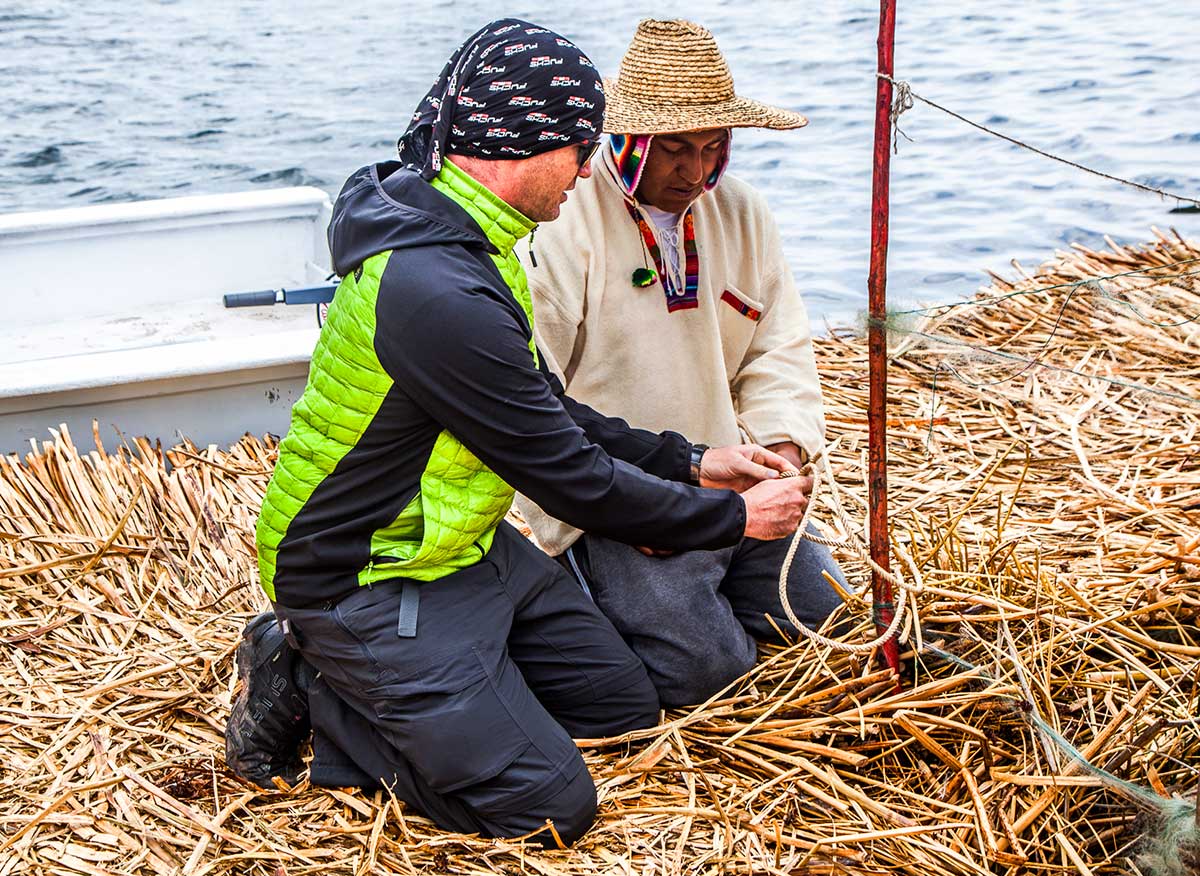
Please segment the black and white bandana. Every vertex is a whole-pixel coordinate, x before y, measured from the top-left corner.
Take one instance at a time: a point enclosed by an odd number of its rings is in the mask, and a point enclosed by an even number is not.
[[[572,144],[589,145],[601,136],[605,102],[601,78],[589,58],[572,43],[550,30],[518,19],[501,19],[488,24],[465,41],[450,58],[431,90],[421,101],[408,128],[397,144],[402,163],[419,171],[427,181],[438,174],[445,154],[460,154],[491,160],[524,158]]]

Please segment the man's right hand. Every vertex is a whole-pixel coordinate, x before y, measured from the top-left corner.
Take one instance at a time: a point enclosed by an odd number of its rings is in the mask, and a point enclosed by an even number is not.
[[[798,528],[808,503],[813,483],[812,478],[807,476],[764,480],[741,494],[745,504],[746,514],[745,537],[762,540],[774,540],[792,535]]]

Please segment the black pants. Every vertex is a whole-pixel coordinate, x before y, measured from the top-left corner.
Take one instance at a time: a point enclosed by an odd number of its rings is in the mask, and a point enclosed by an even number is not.
[[[777,626],[795,640],[799,635],[787,618],[778,594],[778,578],[791,540],[763,541],[743,539],[738,546],[716,551],[689,551],[666,557],[647,557],[631,547],[587,533],[571,549],[568,565],[573,557],[597,604],[645,665],[664,707],[688,706],[701,703],[749,671],[757,660],[757,640],[779,641]],[[806,540],[801,542],[791,565],[788,586],[789,601],[801,622],[811,628],[818,628],[843,602],[821,573],[825,570],[847,590],[848,584],[828,548]],[[845,624],[833,633],[845,634]]]
[[[515,836],[535,830],[551,819],[565,843],[577,839],[593,822],[596,803],[595,786],[571,737],[602,737],[654,725],[658,716],[659,701],[642,665],[610,623],[563,570],[507,524],[501,524],[490,553],[478,564],[421,587],[416,637],[398,636],[402,581],[385,582],[352,594],[326,610],[275,608],[288,622],[295,646],[321,674],[309,693],[314,739],[313,783],[329,786],[385,787],[447,829],[493,836]],[[537,839],[553,844],[548,831]]]

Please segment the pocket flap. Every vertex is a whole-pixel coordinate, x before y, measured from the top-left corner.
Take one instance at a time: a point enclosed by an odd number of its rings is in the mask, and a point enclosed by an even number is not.
[[[733,289],[727,288],[722,293],[721,300],[738,312],[752,321],[757,322],[762,317],[762,307],[759,303],[752,301]]]
[[[365,692],[365,698],[377,717],[374,723],[435,792],[444,794],[495,778],[518,758],[531,744],[530,738],[515,720],[475,650],[464,647],[460,652],[407,677],[379,685]]]

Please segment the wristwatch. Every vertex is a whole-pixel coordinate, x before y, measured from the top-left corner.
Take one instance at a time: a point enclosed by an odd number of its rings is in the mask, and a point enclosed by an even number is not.
[[[704,453],[710,448],[706,445],[702,444],[693,444],[691,448],[689,460],[689,472],[690,484],[700,486],[702,460]]]

